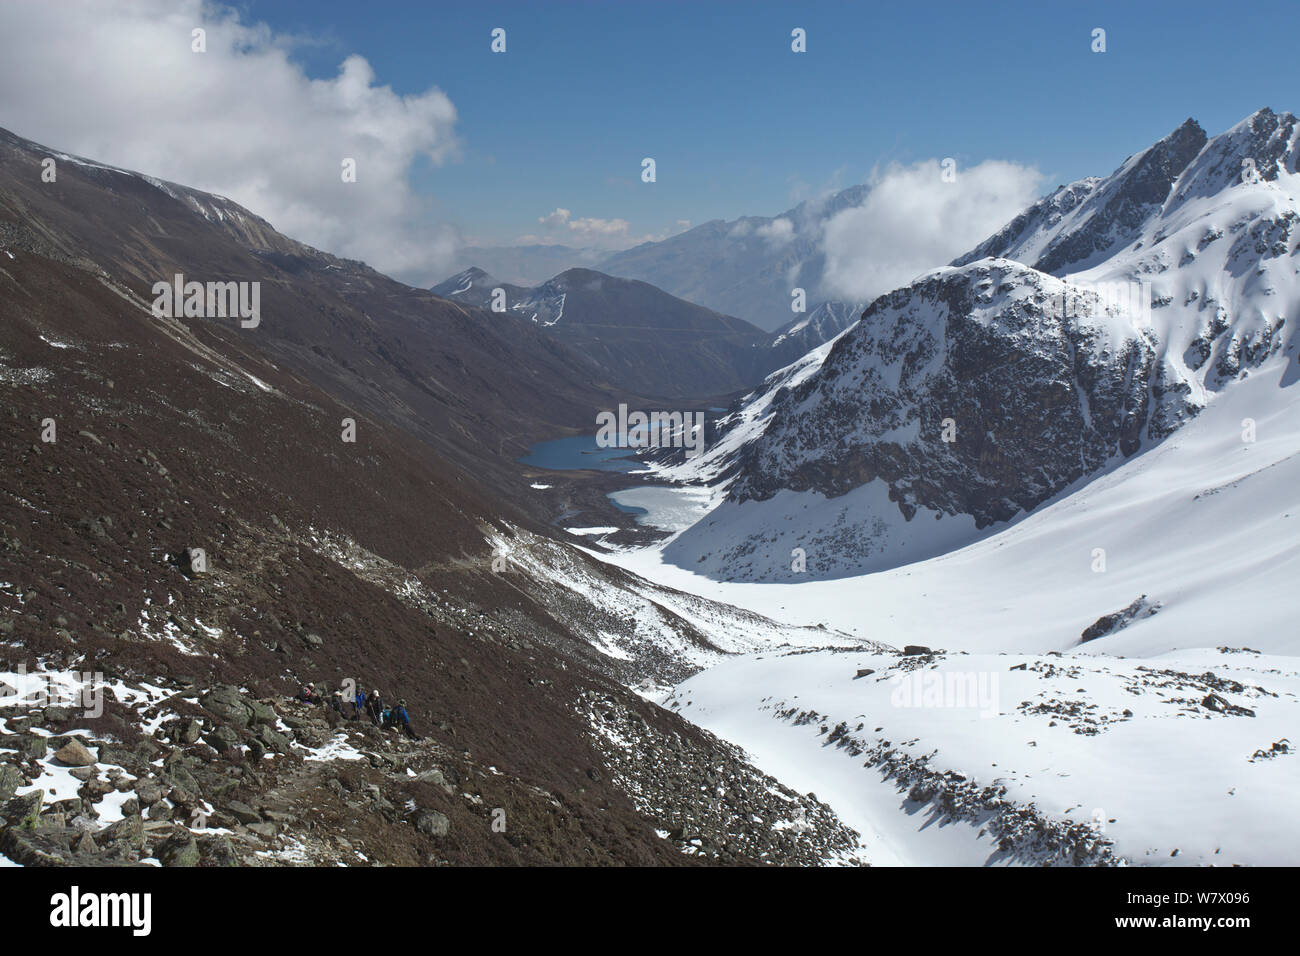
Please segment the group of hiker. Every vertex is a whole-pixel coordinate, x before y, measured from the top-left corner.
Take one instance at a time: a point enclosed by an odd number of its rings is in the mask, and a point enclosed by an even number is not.
[[[389,705],[383,698],[379,690],[375,689],[368,694],[359,689],[352,701],[346,703],[342,690],[334,690],[326,701],[316,689],[314,684],[308,683],[302,687],[297,697],[300,702],[317,705],[326,703],[341,716],[350,716],[345,713],[345,705],[350,702],[353,708],[352,719],[368,718],[377,726],[383,729],[396,729],[412,739],[420,739],[411,726],[406,699],[399,699],[395,705]]]

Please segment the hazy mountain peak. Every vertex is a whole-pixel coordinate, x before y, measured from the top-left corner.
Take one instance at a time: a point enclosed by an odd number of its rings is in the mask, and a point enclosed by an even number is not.
[[[473,289],[491,289],[500,285],[499,281],[478,266],[471,266],[434,286],[429,290],[436,295],[446,298],[451,298],[465,293]]]

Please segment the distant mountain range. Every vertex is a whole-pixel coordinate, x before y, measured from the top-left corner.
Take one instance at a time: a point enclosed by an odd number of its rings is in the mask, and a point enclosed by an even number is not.
[[[558,244],[531,244],[515,246],[465,246],[458,249],[450,267],[457,273],[473,268],[480,268],[508,283],[521,286],[539,285],[559,273],[574,267],[596,267],[608,254],[598,250]]]
[[[483,309],[491,309],[498,289],[501,307],[507,314],[522,318],[580,353],[604,372],[604,383],[644,394],[673,398],[722,395],[751,387],[772,371],[783,366],[838,334],[858,317],[848,306],[822,307],[805,316],[797,316],[776,333],[764,332],[742,319],[720,313],[669,294],[646,282],[615,277],[588,269],[570,269],[532,288],[501,282],[477,266],[457,274],[430,289],[436,295]]]
[[[564,245],[480,246],[461,248],[455,258],[460,273],[474,267],[513,285],[532,287],[572,267],[585,267],[614,276],[644,281],[677,297],[729,316],[738,316],[764,330],[780,332],[792,322],[792,290],[803,288],[808,316],[831,297],[822,284],[826,261],[822,248],[823,225],[837,213],[863,204],[870,187],[860,184],[819,199],[805,201],[775,217],[748,216],[729,221],[712,220],[663,240],[648,242],[612,254]]]

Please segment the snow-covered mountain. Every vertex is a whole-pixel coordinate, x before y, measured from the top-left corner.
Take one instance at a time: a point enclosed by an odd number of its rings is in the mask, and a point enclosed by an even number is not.
[[[513,307],[516,312],[521,311],[517,305],[530,297],[532,289],[499,280],[492,274],[477,266],[472,266],[453,275],[429,289],[436,295],[483,308],[491,308],[493,291],[499,288],[505,291],[507,308]],[[535,320],[546,326],[552,317],[549,313],[544,316],[537,315]],[[530,310],[527,317],[532,318],[537,314]]]
[[[1280,808],[1295,790],[1296,598],[1300,561],[1300,379],[1293,326],[1300,303],[1296,120],[1264,111],[1202,145],[1187,125],[1107,178],[1058,189],[970,255],[872,303],[859,323],[769,379],[730,414],[720,438],[702,457],[658,469],[666,479],[711,483],[717,507],[664,545],[606,559],[665,585],[740,604],[793,625],[815,623],[857,636],[864,646],[729,657],[676,686],[664,705],[744,748],[758,766],[823,799],[870,845],[872,865],[1259,865],[1292,863],[1300,829]]]
[[[1039,202],[974,251],[871,303],[860,322],[815,356],[771,377],[731,419],[715,451],[691,464],[697,476],[729,481],[726,501],[667,548],[669,560],[721,579],[794,580],[800,575],[839,576],[891,567],[958,548],[1164,440],[1243,377],[1266,374],[1287,386],[1296,380],[1294,326],[1300,306],[1300,177],[1296,117],[1264,109],[1213,139],[1190,120],[1152,147],[1126,160],[1111,176],[1067,185]],[[807,571],[791,566],[794,547],[806,552]]]
[[[784,367],[799,360],[812,350],[831,340],[858,321],[865,303],[849,303],[833,300],[823,302],[806,315],[799,316],[775,332],[770,347],[779,367]]]

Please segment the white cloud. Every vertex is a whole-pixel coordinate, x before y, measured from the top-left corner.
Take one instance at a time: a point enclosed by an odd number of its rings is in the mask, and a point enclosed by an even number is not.
[[[427,207],[409,185],[413,163],[422,158],[439,165],[456,154],[456,108],[438,88],[403,96],[378,82],[366,59],[348,55],[334,78],[313,81],[288,58],[291,42],[261,25],[246,25],[232,9],[195,0],[8,0],[0,5],[0,119],[13,132],[61,150],[227,196],[270,221],[279,231],[338,255],[365,260],[379,269],[421,284],[442,274],[457,242],[449,229],[433,223]],[[357,182],[342,183],[341,164],[346,157],[357,160]],[[191,30],[206,29],[206,53],[191,52]]]
[[[773,247],[789,243],[794,237],[794,228],[792,222],[785,218],[777,218],[768,223],[762,224],[755,229],[755,235],[767,239]]]
[[[557,207],[553,212],[538,219],[538,223],[548,228],[558,227],[566,224],[571,216],[571,211],[561,207]]]
[[[987,161],[968,169],[958,169],[955,182],[944,182],[939,160],[929,160],[910,167],[893,166],[872,178],[870,192],[862,205],[839,213],[827,222],[823,239],[826,256],[824,283],[828,294],[855,301],[866,301],[900,286],[924,272],[942,265],[974,247],[1037,199],[1044,177],[1034,168],[1003,161]]]
[[[541,236],[530,234],[517,237],[513,244],[575,243],[585,248],[602,251],[616,251],[645,242],[662,240],[675,231],[669,228],[660,233],[649,233],[639,236],[632,235],[630,221],[620,218],[574,217],[570,209],[558,207],[550,213],[537,219],[547,232]],[[677,220],[676,232],[690,226],[690,220]]]
[[[625,240],[629,233],[630,225],[628,221],[620,218],[612,219],[604,219],[587,217],[567,222],[568,228],[578,236],[588,240]]]

